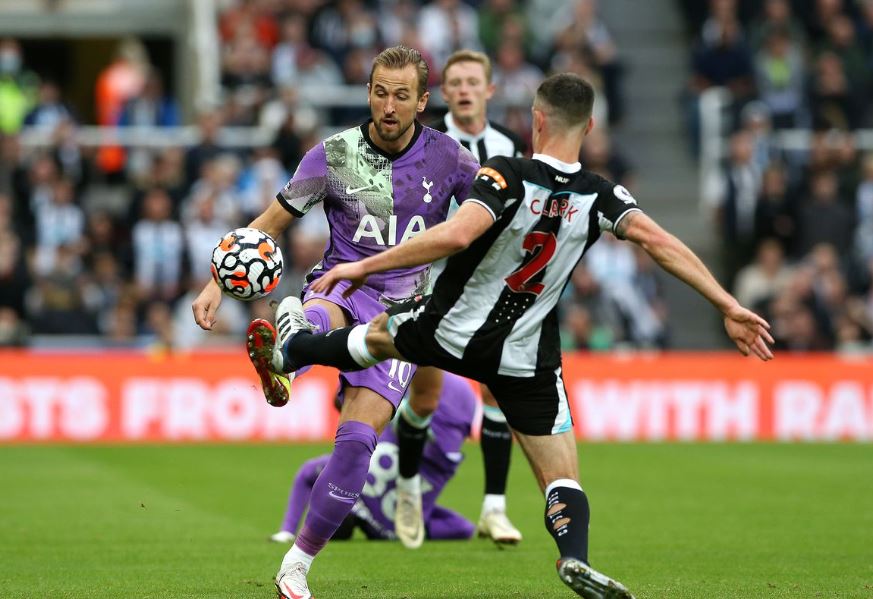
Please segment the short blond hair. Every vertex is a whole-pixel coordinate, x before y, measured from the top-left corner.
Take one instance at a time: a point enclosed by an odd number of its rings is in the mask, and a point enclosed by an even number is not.
[[[491,83],[492,77],[492,65],[488,56],[481,52],[466,49],[462,49],[451,54],[442,70],[441,76],[444,83],[448,69],[453,65],[462,62],[475,62],[482,65],[486,76],[486,83]]]
[[[422,55],[418,50],[402,45],[398,45],[384,50],[374,58],[369,79],[370,84],[372,85],[375,69],[379,66],[388,69],[401,69],[407,66],[411,65],[415,66],[418,77],[418,97],[423,96],[426,91],[429,77],[429,67]]]

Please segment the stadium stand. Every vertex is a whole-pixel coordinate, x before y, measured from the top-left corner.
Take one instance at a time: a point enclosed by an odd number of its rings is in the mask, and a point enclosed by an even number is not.
[[[0,228],[2,232],[0,345],[68,343],[72,334],[78,343],[119,347],[187,348],[212,343],[230,343],[250,312],[260,313],[268,308],[225,301],[222,322],[229,337],[200,335],[187,323],[191,292],[202,285],[211,246],[222,232],[245,223],[271,201],[306,149],[325,133],[366,118],[364,90],[372,57],[387,44],[408,43],[424,49],[432,67],[432,107],[424,122],[439,115],[438,73],[445,55],[459,47],[484,48],[493,57],[498,88],[493,117],[528,138],[528,101],[544,73],[568,69],[587,75],[603,92],[596,112],[601,125],[581,157],[586,167],[633,188],[633,169],[608,131],[620,123],[624,107],[621,53],[594,1],[436,0],[427,4],[405,0],[224,0],[208,22],[217,45],[214,79],[220,84],[213,104],[206,83],[194,94],[182,92],[173,76],[155,63],[154,46],[132,37],[120,41],[113,52],[108,52],[94,82],[91,103],[83,103],[46,73],[32,67],[19,39],[5,38],[0,43]],[[604,244],[604,252],[579,266],[578,281],[564,296],[565,347],[599,350],[620,346],[667,347],[666,306],[650,264],[622,244]],[[287,271],[279,294],[299,292],[303,274],[317,260],[326,240],[326,224],[315,215],[300,221],[285,240]],[[555,14],[551,22],[533,27],[530,14]],[[195,3],[195,21],[203,19],[202,3]],[[198,83],[211,81],[209,74],[197,71]]]
[[[753,4],[728,0],[713,0],[705,17],[695,12],[698,2],[685,13],[690,30],[694,32],[690,93],[689,130],[693,138],[697,131],[695,93],[716,85],[728,89],[725,101],[727,147],[720,169],[718,190],[711,199],[721,235],[724,280],[743,298],[772,322],[778,349],[794,351],[830,350],[870,351],[873,338],[873,266],[870,249],[871,182],[873,178],[873,149],[868,130],[873,124],[873,47],[870,42],[873,22],[873,1],[823,0],[809,1],[769,0],[756,9]]]

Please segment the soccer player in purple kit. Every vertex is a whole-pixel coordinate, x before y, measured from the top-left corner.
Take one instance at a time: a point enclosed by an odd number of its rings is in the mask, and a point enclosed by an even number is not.
[[[461,450],[464,441],[470,434],[477,403],[475,394],[467,380],[446,372],[438,406],[430,425],[433,434],[425,445],[420,466],[423,496],[423,516],[427,538],[433,540],[450,540],[469,539],[475,531],[473,523],[451,510],[436,504],[437,498],[448,481],[453,477],[463,458]],[[393,426],[387,426],[381,435],[370,462],[366,483],[349,516],[331,540],[348,539],[356,527],[361,529],[370,540],[396,540],[394,525],[396,482],[398,471],[398,438]],[[316,479],[331,456],[324,455],[309,460],[301,466],[296,475],[280,530],[269,538],[274,541],[289,543],[293,541]]]
[[[446,219],[451,198],[466,198],[479,165],[474,157],[450,137],[420,124],[415,118],[427,105],[428,66],[417,50],[399,46],[384,50],[375,58],[367,90],[372,119],[368,123],[340,132],[308,151],[291,180],[277,196],[277,200],[249,225],[277,238],[292,222],[322,202],[330,225],[330,238],[323,259],[308,276],[299,320],[277,319],[279,338],[291,328],[323,332],[367,321],[391,306],[428,290],[428,264],[381,274],[346,298],[342,285],[328,294],[313,293],[309,286],[334,265],[372,256],[413,237]],[[289,599],[310,599],[307,577],[313,559],[345,519],[360,495],[379,433],[390,420],[409,384],[416,394],[439,394],[442,373],[430,367],[415,374],[415,366],[399,359],[365,370],[341,374],[343,402],[333,453],[314,486],[309,511],[296,541],[284,558],[275,581],[280,595]],[[279,406],[286,404],[294,373],[271,361],[272,354],[261,347],[267,335],[277,335],[270,325],[270,331],[250,331],[249,352],[269,403]],[[196,323],[211,330],[222,295],[217,285],[210,281],[192,305]]]

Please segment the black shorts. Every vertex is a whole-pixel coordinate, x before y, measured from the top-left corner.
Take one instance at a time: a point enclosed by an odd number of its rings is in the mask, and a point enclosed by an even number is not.
[[[560,367],[553,371],[541,371],[530,377],[515,377],[484,371],[482,365],[472,358],[456,358],[441,347],[435,339],[436,325],[426,312],[425,308],[428,298],[424,297],[395,306],[388,310],[389,319],[387,327],[396,348],[406,360],[420,366],[433,366],[486,384],[496,399],[511,428],[523,434],[540,436],[558,434],[572,430],[573,422]]]

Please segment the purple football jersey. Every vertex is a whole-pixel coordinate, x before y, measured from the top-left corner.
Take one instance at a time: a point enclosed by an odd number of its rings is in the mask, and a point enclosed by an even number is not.
[[[438,406],[431,423],[431,436],[425,446],[420,467],[423,515],[426,525],[444,486],[452,477],[464,458],[460,451],[464,441],[470,434],[477,403],[475,394],[467,380],[446,372]],[[395,482],[398,475],[398,455],[397,438],[392,425],[388,425],[384,430],[371,460],[366,483],[361,493],[361,497],[354,511],[355,515],[369,523],[370,532],[386,538],[394,538]]]
[[[416,123],[414,137],[406,149],[396,155],[388,155],[372,143],[369,136],[369,123],[343,131],[330,137],[307,152],[294,175],[277,196],[281,204],[295,216],[301,217],[319,202],[323,203],[330,229],[330,239],[323,258],[308,277],[310,281],[339,263],[359,260],[376,254],[446,220],[451,200],[463,201],[467,196],[479,166],[472,154],[447,135]],[[369,277],[367,286],[388,300],[401,300],[428,291],[428,265],[375,274]]]

